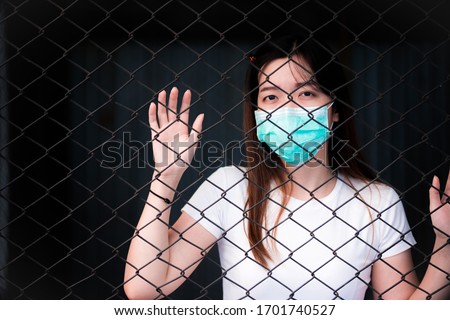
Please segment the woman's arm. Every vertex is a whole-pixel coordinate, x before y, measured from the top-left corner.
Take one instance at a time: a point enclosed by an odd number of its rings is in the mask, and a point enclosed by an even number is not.
[[[419,284],[415,273],[410,250],[405,251],[395,256],[380,260],[374,263],[372,273],[372,284],[375,291],[374,294],[375,298],[392,299],[448,299],[450,295],[450,204],[448,201],[450,194],[450,171],[449,174],[443,196],[441,198],[439,193],[440,185],[438,177],[434,177],[430,191],[430,209],[431,217],[436,236],[435,243],[428,267],[422,280]]]
[[[154,134],[152,144],[155,168],[149,194],[141,216],[137,225],[135,234],[130,244],[125,271],[124,287],[126,295],[131,299],[154,299],[170,293],[178,287],[192,272],[201,260],[207,250],[212,246],[216,239],[207,231],[186,214],[182,214],[173,228],[169,228],[169,221],[171,206],[168,202],[172,201],[177,187],[182,175],[192,159],[202,125],[203,115],[198,116],[195,120],[190,135],[188,131],[188,117],[191,95],[189,91],[184,94],[179,114],[177,112],[178,90],[173,87],[166,105],[166,94],[163,90],[158,97],[158,106],[152,102],[149,109],[149,123]]]
[[[377,260],[373,265],[372,270],[372,283],[374,299],[409,299],[418,286],[418,280],[415,272],[410,249],[390,257]]]

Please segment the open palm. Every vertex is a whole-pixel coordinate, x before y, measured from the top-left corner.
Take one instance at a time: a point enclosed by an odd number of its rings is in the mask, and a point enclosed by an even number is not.
[[[436,240],[440,239],[445,242],[449,239],[450,235],[450,201],[449,203],[450,195],[450,171],[442,197],[440,195],[440,182],[436,175],[433,179],[432,186],[430,189],[430,210],[432,222],[435,229],[436,236]]]
[[[165,91],[160,92],[158,96],[158,104],[151,102],[149,109],[149,122],[152,132],[152,145],[156,171],[162,175],[181,176],[192,160],[201,130],[204,116],[203,114],[198,115],[193,124],[190,133],[188,124],[189,118],[189,111],[191,99],[191,92],[188,90],[184,93],[179,112],[177,111],[178,99],[178,89],[174,87],[171,91],[168,98]]]

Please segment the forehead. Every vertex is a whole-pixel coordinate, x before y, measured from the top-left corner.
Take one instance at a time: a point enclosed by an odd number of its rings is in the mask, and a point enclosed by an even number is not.
[[[265,64],[261,69],[258,76],[258,81],[260,84],[267,80],[272,81],[276,80],[280,78],[286,80],[286,76],[287,77],[291,78],[298,83],[302,83],[307,82],[313,79],[314,74],[310,66],[305,60],[298,56],[295,56],[291,58],[281,58],[273,60]]]

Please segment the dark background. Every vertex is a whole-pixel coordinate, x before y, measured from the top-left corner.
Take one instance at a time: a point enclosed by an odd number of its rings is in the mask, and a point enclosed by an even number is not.
[[[428,216],[428,189],[434,173],[444,180],[449,168],[449,32],[450,2],[433,0],[421,1],[145,1],[20,1],[2,1],[0,12],[0,297],[7,299],[123,299],[123,273],[129,241],[146,198],[151,174],[150,130],[147,124],[147,105],[159,90],[177,85],[183,90],[189,88],[194,92],[191,120],[199,113],[205,112],[203,140],[192,168],[188,170],[180,185],[180,200],[174,205],[173,218],[202,180],[218,166],[238,164],[241,158],[239,148],[224,150],[228,143],[242,140],[241,111],[243,77],[248,64],[245,56],[271,37],[287,33],[304,33],[327,39],[347,70],[363,152],[380,177],[395,187],[401,196],[418,245],[413,251],[419,277],[424,271],[424,262],[434,240]],[[220,267],[214,250],[186,283],[169,298],[179,299],[221,299]]]

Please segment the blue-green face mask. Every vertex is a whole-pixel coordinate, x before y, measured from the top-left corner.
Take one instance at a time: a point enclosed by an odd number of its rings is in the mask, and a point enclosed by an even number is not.
[[[328,108],[332,104],[320,107],[296,108],[281,108],[272,112],[268,112],[259,110],[255,111],[255,115],[257,127],[257,136],[260,141],[265,143],[288,164],[298,166],[310,160],[318,151],[328,138],[330,134],[328,127]]]

